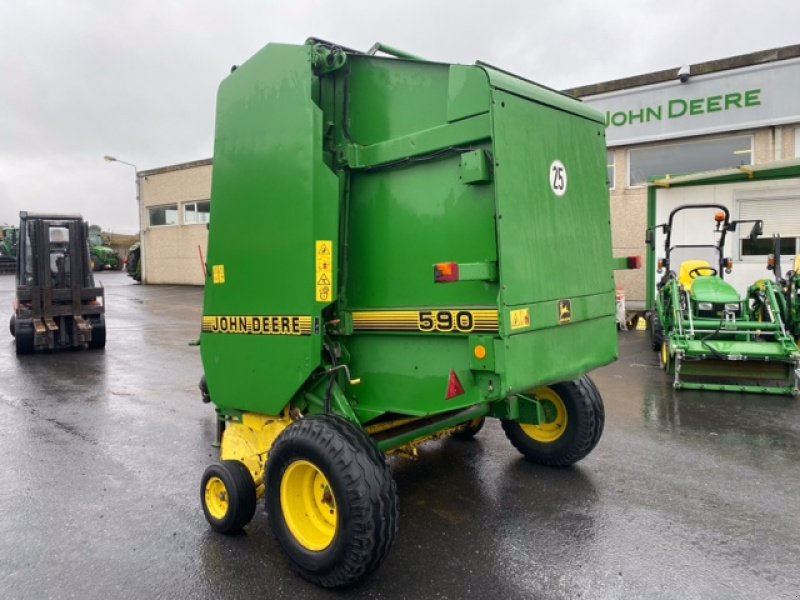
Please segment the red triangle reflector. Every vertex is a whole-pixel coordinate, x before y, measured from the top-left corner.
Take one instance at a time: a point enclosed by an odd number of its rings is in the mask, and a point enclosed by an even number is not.
[[[450,371],[448,386],[446,396],[446,400],[448,400],[465,393],[465,391],[461,383],[453,370]]]

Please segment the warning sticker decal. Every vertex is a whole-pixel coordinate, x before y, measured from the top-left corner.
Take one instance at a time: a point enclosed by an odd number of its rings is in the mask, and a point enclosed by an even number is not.
[[[331,240],[317,240],[315,248],[316,271],[315,272],[315,287],[316,291],[315,298],[317,302],[332,302],[334,298],[333,285],[333,244]]]

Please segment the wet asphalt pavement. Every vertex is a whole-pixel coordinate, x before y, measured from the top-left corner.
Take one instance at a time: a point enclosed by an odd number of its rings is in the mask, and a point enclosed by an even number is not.
[[[499,424],[490,421],[474,441],[443,440],[422,447],[419,460],[391,459],[400,499],[400,529],[394,549],[378,571],[358,586],[337,594],[321,590],[294,576],[271,535],[263,509],[240,536],[226,537],[210,532],[199,505],[199,481],[204,468],[215,460],[213,408],[201,403],[196,385],[201,373],[199,349],[188,344],[199,335],[202,289],[176,286],[139,286],[119,272],[99,276],[106,287],[108,342],[106,350],[16,356],[11,336],[0,333],[0,451],[3,461],[0,489],[0,599],[62,598],[520,598],[800,598],[800,401],[787,398],[683,391],[675,394],[648,346],[645,332],[621,332],[621,360],[592,374],[606,402],[606,430],[596,450],[572,469],[555,470],[526,463],[506,440]],[[9,316],[14,277],[0,276],[0,304]]]

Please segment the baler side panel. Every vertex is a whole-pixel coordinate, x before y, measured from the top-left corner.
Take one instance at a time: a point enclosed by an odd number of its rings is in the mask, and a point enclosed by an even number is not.
[[[494,88],[492,109],[502,305],[508,310],[529,310],[531,317],[530,325],[511,328],[509,312],[501,313],[501,328],[508,336],[504,385],[510,391],[577,377],[616,358],[616,332],[613,325],[614,297],[608,192],[605,183],[605,148],[603,124],[578,113],[564,110],[575,101],[554,107]],[[555,160],[564,166],[565,191],[560,197],[551,187]]]
[[[338,249],[338,180],[322,161],[323,114],[312,98],[312,76],[309,47],[269,45],[228,77],[219,89],[213,175],[207,281],[204,304],[204,331],[201,336],[201,349],[210,395],[219,407],[277,415],[321,361],[320,314],[326,304],[316,302],[317,240],[332,241],[334,260]],[[213,317],[278,317],[279,321],[248,320],[231,331],[230,321],[221,322]],[[285,326],[286,318],[304,317],[303,327]],[[228,332],[219,331],[224,323]]]

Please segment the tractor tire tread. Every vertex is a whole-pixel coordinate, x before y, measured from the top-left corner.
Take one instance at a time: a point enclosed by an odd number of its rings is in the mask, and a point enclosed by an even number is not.
[[[244,464],[235,460],[223,460],[219,463],[209,466],[203,476],[201,488],[201,499],[206,517],[214,531],[224,534],[234,534],[240,532],[252,519],[255,513],[257,502],[255,485],[250,473]],[[208,475],[221,475],[228,491],[229,500],[233,516],[229,519],[224,519],[220,522],[215,521],[206,510],[204,499],[206,481]],[[224,475],[218,471],[225,471]],[[226,477],[229,481],[224,481]]]
[[[595,384],[587,375],[575,380],[558,383],[551,386],[561,397],[567,406],[568,414],[568,425],[563,437],[554,442],[545,444],[532,440],[522,429],[518,422],[511,420],[502,420],[501,424],[507,437],[514,447],[529,461],[552,467],[568,467],[584,458],[595,448],[601,437],[604,426],[604,410],[601,397]]]
[[[307,417],[294,423],[279,436],[271,450],[267,465],[267,489],[279,490],[283,471],[295,454],[292,447],[301,450],[310,446],[327,455],[344,485],[335,492],[344,495],[349,508],[350,523],[339,523],[341,538],[350,538],[336,549],[342,556],[331,558],[331,564],[318,570],[299,563],[292,554],[293,539],[280,515],[280,503],[274,491],[266,496],[267,510],[273,532],[291,560],[293,568],[304,578],[324,588],[344,587],[351,584],[375,570],[388,554],[396,536],[399,512],[396,486],[384,456],[367,434],[342,417],[327,415]],[[333,476],[326,472],[329,481]],[[341,497],[336,503],[342,504]]]

